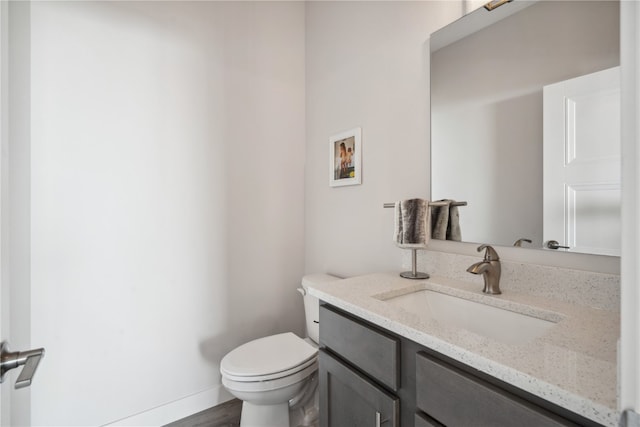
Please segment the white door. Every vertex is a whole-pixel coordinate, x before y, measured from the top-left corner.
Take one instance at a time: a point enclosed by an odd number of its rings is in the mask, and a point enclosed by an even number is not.
[[[229,11],[226,5],[189,8],[180,2],[150,3],[104,2],[0,2],[9,7],[10,134],[8,156],[2,150],[2,166],[8,165],[9,180],[3,183],[3,211],[9,205],[9,235],[2,235],[2,250],[10,241],[10,304],[10,334],[4,335],[13,350],[47,347],[31,387],[12,392],[10,425],[63,426],[110,425],[162,425],[229,399],[219,382],[219,359],[243,337],[245,325],[237,335],[228,320],[235,303],[244,307],[243,296],[230,302],[227,231],[235,226],[228,218],[229,185],[227,159],[226,114],[220,97],[210,95],[226,85],[228,74],[217,67],[225,53],[207,49],[212,36],[227,41],[220,13]],[[246,334],[263,334],[248,328],[270,328],[268,321],[258,326],[248,320]],[[14,369],[2,387],[9,391],[20,369]],[[229,16],[248,16],[244,9],[232,9]],[[242,78],[241,93],[253,94]],[[253,46],[251,37],[242,46]]]
[[[8,24],[8,13],[9,3],[2,1],[0,5],[0,168],[0,333],[2,360],[0,367],[3,381],[0,387],[0,426],[7,426],[19,424],[28,424],[28,418],[24,418],[29,404],[29,387],[44,353],[44,349],[28,350],[29,343],[27,335],[22,333],[27,329],[26,312],[23,305],[14,303],[26,301],[23,287],[11,287],[19,268],[15,268],[13,262],[21,258],[17,255],[10,257],[15,248],[24,247],[24,235],[14,233],[12,218],[20,217],[13,208],[11,192],[9,186],[11,176],[8,145],[10,134],[9,125],[9,84],[10,56],[8,46],[10,31]],[[28,196],[21,194],[22,201],[27,200]],[[13,192],[14,196],[19,192]]]
[[[544,134],[544,199],[543,234],[544,242],[557,241],[561,250],[608,255],[620,255],[620,202],[621,198],[620,117],[620,67],[610,69],[545,86],[543,106]]]

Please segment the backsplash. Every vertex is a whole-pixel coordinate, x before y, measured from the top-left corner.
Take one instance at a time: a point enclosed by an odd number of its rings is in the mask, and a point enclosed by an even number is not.
[[[620,276],[615,274],[606,274],[549,266],[501,260],[502,274],[500,282],[500,286],[503,292],[513,291],[606,310],[620,311]],[[425,250],[427,251],[418,251],[417,262],[418,271],[425,272],[433,276],[442,276],[468,282],[478,283],[480,290],[483,285],[483,278],[479,275],[474,275],[466,272],[467,267],[481,259],[480,257]],[[403,269],[411,270],[411,251],[404,251],[403,260]]]

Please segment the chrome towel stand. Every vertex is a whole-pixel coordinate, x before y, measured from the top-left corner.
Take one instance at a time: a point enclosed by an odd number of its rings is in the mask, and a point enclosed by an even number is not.
[[[412,248],[412,271],[405,271],[400,273],[401,277],[409,279],[427,279],[431,276],[427,273],[417,271],[417,249]]]
[[[456,202],[436,201],[434,202],[428,202],[429,206],[431,207],[444,206],[448,205],[453,206],[467,206],[467,202],[466,201]],[[383,206],[385,208],[395,208],[395,203],[384,203]]]
[[[426,273],[417,271],[417,249],[412,248],[412,270],[410,271],[401,272],[400,275],[401,277],[409,279],[428,279],[430,276]],[[436,201],[434,202],[428,202],[429,207],[433,207],[450,205],[451,206],[467,206],[467,201],[458,202]],[[383,206],[385,208],[395,208],[395,203],[384,203]]]

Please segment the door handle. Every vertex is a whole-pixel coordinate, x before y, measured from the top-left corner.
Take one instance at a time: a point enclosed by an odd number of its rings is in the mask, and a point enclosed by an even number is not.
[[[564,249],[568,249],[571,247],[567,246],[561,246],[558,241],[554,240],[549,240],[547,243],[547,248],[556,250],[557,249],[561,248]]]
[[[35,349],[22,352],[10,352],[8,348],[8,341],[3,341],[0,345],[0,383],[4,381],[5,374],[10,370],[20,366],[24,366],[17,379],[15,385],[15,389],[23,388],[31,385],[32,379],[35,373],[37,367],[41,359],[44,355],[44,348]]]

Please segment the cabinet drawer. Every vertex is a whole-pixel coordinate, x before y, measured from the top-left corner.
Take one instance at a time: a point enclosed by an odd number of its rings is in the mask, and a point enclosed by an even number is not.
[[[453,426],[512,426],[516,425],[529,426],[576,426],[570,422],[466,372],[420,351],[416,357],[416,399],[417,407],[444,425]]]
[[[356,320],[339,313],[330,307],[323,305],[320,309],[320,344],[330,349],[335,353],[392,390],[397,392],[399,385],[399,352],[400,344],[398,339],[366,325]]]

